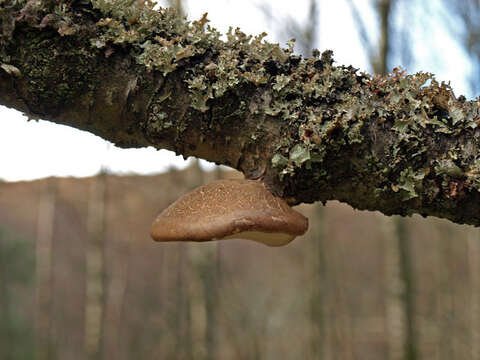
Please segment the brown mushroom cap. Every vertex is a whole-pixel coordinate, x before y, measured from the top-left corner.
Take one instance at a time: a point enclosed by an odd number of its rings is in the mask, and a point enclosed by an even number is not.
[[[151,237],[156,241],[206,241],[222,239],[240,238],[253,240],[271,246],[279,246],[287,244],[297,236],[304,234],[308,227],[308,219],[290,207],[283,199],[276,197],[267,190],[262,182],[251,180],[219,180],[200,187],[181,197],[161,213],[152,224],[151,231]]]

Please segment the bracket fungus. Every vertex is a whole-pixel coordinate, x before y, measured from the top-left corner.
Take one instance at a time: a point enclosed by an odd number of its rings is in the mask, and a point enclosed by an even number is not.
[[[273,195],[262,182],[253,180],[240,180],[226,179],[212,182],[198,188],[180,198],[163,211],[152,224],[151,231],[151,237],[156,241],[195,241],[199,242],[224,239],[247,239],[255,241],[271,246],[281,246],[289,243],[297,236],[304,234],[308,227],[308,219],[298,212],[294,210],[282,199]]]

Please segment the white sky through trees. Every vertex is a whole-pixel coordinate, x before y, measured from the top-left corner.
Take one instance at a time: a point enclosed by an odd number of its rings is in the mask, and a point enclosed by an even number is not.
[[[165,150],[157,151],[151,148],[135,149],[120,149],[92,134],[65,126],[57,125],[43,121],[28,121],[20,112],[0,106],[0,179],[8,181],[30,180],[50,176],[92,176],[103,168],[109,172],[149,174],[168,170],[171,166],[184,167],[187,163],[183,158]],[[201,0],[185,0],[188,19],[198,19],[207,11],[212,25],[225,34],[229,26],[238,27],[247,34],[257,34],[264,31],[268,33],[267,40],[274,42],[287,40],[278,38],[274,35],[283,30],[282,23],[291,18],[300,23],[308,16],[309,0]],[[416,31],[412,32],[412,67],[406,69],[409,73],[422,70],[435,73],[438,80],[450,81],[456,95],[466,94],[469,99],[473,96],[468,91],[468,76],[471,69],[466,55],[463,51],[441,26],[442,21],[433,17],[412,16],[398,21],[413,27],[423,27],[425,32]],[[367,57],[357,33],[347,2],[343,0],[318,0],[320,7],[320,37],[317,46],[320,50],[333,49],[336,64],[352,65],[362,70],[369,71]],[[354,0],[364,20],[371,37],[375,39],[378,33],[375,15],[369,0]],[[271,9],[274,20],[266,19],[259,6]],[[445,10],[432,6],[439,14]],[[426,3],[439,4],[437,0],[431,0]],[[415,10],[420,14],[422,10]]]

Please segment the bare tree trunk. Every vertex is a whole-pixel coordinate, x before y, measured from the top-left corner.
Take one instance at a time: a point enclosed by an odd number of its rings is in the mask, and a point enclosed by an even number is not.
[[[325,259],[325,253],[324,238],[326,222],[324,220],[324,209],[322,205],[316,205],[314,213],[314,224],[311,234],[312,241],[309,249],[308,264],[310,264],[311,280],[312,287],[311,291],[309,308],[310,310],[310,318],[313,324],[311,343],[312,359],[331,359],[328,349],[328,341],[326,321],[327,315],[325,307],[326,305],[326,296],[328,289],[327,269]]]
[[[441,248],[442,237],[440,227],[436,223],[431,222],[427,225],[429,232],[438,244],[434,249],[433,247],[432,259],[434,288],[427,300],[432,308],[426,319],[422,319],[422,335],[425,339],[427,343],[431,344],[427,350],[430,350],[430,355],[433,360],[443,360],[443,348],[441,338],[443,329],[440,320],[441,316],[440,314],[442,291],[441,287],[444,269],[444,260]]]
[[[206,360],[212,360],[217,359],[217,311],[218,306],[217,299],[218,301],[217,274],[216,270],[217,264],[217,244],[213,244],[213,246],[209,246],[204,255],[204,264],[200,265],[203,289],[204,291],[204,299],[206,318],[205,346],[206,348]]]
[[[436,339],[436,346],[438,349],[438,359],[443,360],[455,359],[454,335],[455,336],[453,317],[454,315],[454,304],[452,283],[453,279],[452,268],[452,244],[451,233],[447,226],[441,224],[436,226],[438,241],[438,248],[436,250],[437,256],[435,276],[436,276],[436,307],[435,311]]]
[[[408,237],[408,228],[404,219],[395,218],[392,220],[383,217],[378,219],[382,226],[385,266],[385,287],[387,291],[385,303],[385,311],[389,359],[392,360],[412,360],[418,358],[417,334],[415,317],[415,305],[414,276],[411,258],[410,241]]]
[[[35,347],[37,360],[50,360],[55,358],[54,351],[54,340],[52,336],[52,318],[53,284],[52,257],[55,215],[56,178],[50,178],[42,182],[42,186],[38,208],[37,223],[36,256],[36,301],[35,312],[36,342]]]
[[[355,358],[354,353],[354,346],[352,332],[351,314],[349,311],[347,304],[344,284],[346,283],[343,263],[344,255],[343,245],[338,242],[335,246],[336,250],[334,255],[337,268],[331,271],[330,281],[332,282],[332,293],[333,291],[331,314],[333,319],[328,322],[334,325],[332,327],[334,332],[333,336],[334,344],[332,348],[332,352],[338,359],[347,360],[352,360]]]
[[[388,58],[390,53],[391,23],[391,10],[395,0],[376,0],[376,6],[378,15],[380,18],[380,33],[379,52],[375,61],[375,55],[371,53],[371,61],[374,68],[375,73],[385,75],[388,73],[389,60]]]
[[[470,295],[471,317],[470,321],[471,341],[470,359],[480,359],[480,258],[480,235],[477,229],[470,230],[467,244],[468,248],[470,275]]]
[[[104,330],[105,334],[104,338],[102,351],[109,354],[108,359],[120,360],[125,358],[120,354],[121,348],[119,345],[121,340],[122,319],[122,311],[124,308],[125,296],[127,288],[127,283],[130,264],[130,245],[126,243],[116,245],[115,255],[116,259],[113,263],[119,264],[110,271],[112,277],[108,287],[105,303],[105,319]],[[162,278],[163,272],[160,271],[159,281],[163,285]],[[162,269],[163,259],[159,259],[159,268]],[[163,257],[163,250],[160,255]]]
[[[385,309],[388,349],[388,360],[406,360],[404,348],[406,327],[402,301],[401,296],[403,292],[403,283],[401,279],[400,258],[398,243],[398,238],[394,231],[394,226],[397,225],[393,221],[381,218],[384,224],[384,239],[383,244],[384,248],[385,270],[385,284],[386,292]]]
[[[410,239],[406,220],[402,218],[396,217],[394,219],[396,244],[394,244],[395,249],[391,249],[396,252],[395,256],[398,257],[398,272],[393,275],[399,279],[394,282],[394,286],[398,287],[398,293],[394,295],[397,296],[401,304],[401,316],[403,320],[403,324],[402,328],[404,333],[402,337],[403,355],[400,359],[413,360],[417,360],[417,339],[415,315],[415,288],[414,281],[415,277],[412,263],[410,247]]]
[[[188,250],[186,244],[182,243],[177,246],[177,269],[176,294],[177,306],[175,315],[176,319],[175,338],[175,355],[178,360],[193,360],[192,326],[191,325],[191,300],[188,293],[188,279],[186,275],[186,271],[188,260]]]
[[[106,232],[106,218],[105,214],[107,197],[107,179],[106,174],[102,172],[92,180],[90,185],[87,218],[87,234],[88,232],[86,255],[86,297],[85,320],[85,348],[89,360],[97,360],[102,359],[102,341],[104,310],[104,282],[105,278],[104,267],[104,240]]]
[[[6,241],[4,233],[0,228],[0,359],[10,360],[14,360],[12,357],[12,350],[11,345],[13,341],[11,330],[11,322],[10,315],[11,317],[10,301],[9,286],[8,261],[6,251]]]

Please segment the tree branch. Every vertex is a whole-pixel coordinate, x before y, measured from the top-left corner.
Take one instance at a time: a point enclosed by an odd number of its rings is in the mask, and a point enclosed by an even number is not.
[[[407,75],[399,69],[388,77],[372,77],[351,67],[334,66],[330,51],[304,60],[287,49],[263,41],[261,36],[251,38],[238,30],[228,32],[226,41],[220,40],[220,34],[209,26],[206,17],[189,24],[168,9],[153,10],[150,2],[136,1],[80,0],[74,1],[34,0],[24,1],[2,0],[0,4],[0,103],[18,109],[33,118],[40,118],[90,131],[123,147],[151,146],[173,150],[185,156],[196,156],[239,169],[249,178],[262,178],[274,193],[287,199],[291,204],[335,199],[346,202],[359,209],[379,210],[388,215],[417,213],[444,217],[458,223],[480,224],[480,201],[479,107],[476,101],[468,102],[462,97],[456,99],[448,85],[437,83],[431,74]]]

